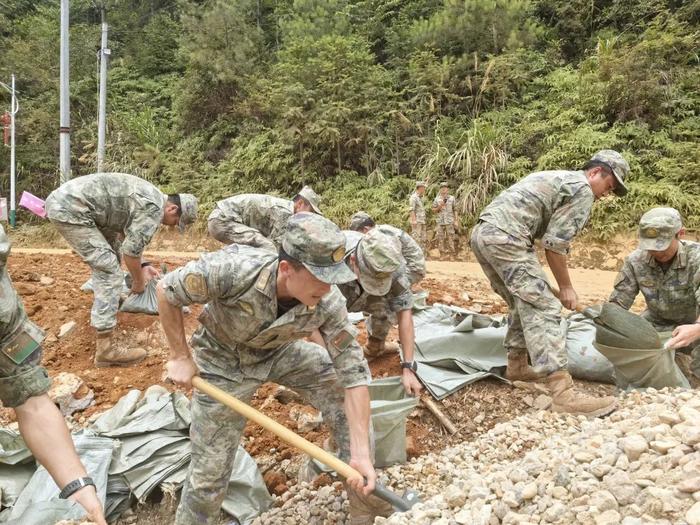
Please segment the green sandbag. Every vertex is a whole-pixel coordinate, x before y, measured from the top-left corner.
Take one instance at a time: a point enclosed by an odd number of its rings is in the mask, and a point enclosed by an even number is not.
[[[654,327],[646,320],[614,303],[607,302],[598,306],[587,308],[583,313],[594,320],[596,324],[596,342],[607,347],[638,349],[648,349],[652,350],[661,348],[661,342],[658,334]]]

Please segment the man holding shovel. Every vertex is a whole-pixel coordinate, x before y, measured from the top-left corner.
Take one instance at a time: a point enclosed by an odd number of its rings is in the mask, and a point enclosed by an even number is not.
[[[506,377],[512,381],[545,380],[552,397],[553,411],[592,416],[604,415],[615,409],[614,397],[595,398],[576,391],[567,368],[566,337],[561,328],[561,306],[575,310],[578,300],[567,269],[567,257],[570,243],[587,222],[594,201],[612,192],[620,196],[628,192],[623,182],[629,171],[629,165],[617,151],[603,150],[596,153],[581,171],[547,171],[530,174],[500,194],[482,211],[478,223],[472,231],[471,248],[494,289],[509,305],[509,328],[504,342],[508,355]],[[559,286],[560,294],[555,296],[537,257],[534,246],[535,239],[541,239],[549,266]],[[528,355],[533,366],[528,365]]]
[[[129,366],[146,358],[146,350],[136,348],[119,348],[113,344],[113,330],[116,325],[120,296],[124,280],[120,265],[122,257],[132,279],[131,292],[143,294],[146,282],[159,273],[142,259],[142,254],[161,224],[178,226],[181,232],[196,219],[197,199],[191,194],[165,194],[147,181],[135,176],[121,173],[99,173],[75,178],[63,184],[49,195],[46,201],[47,216],[67,242],[92,269],[94,297],[91,313],[91,324],[96,330],[95,366]]]
[[[345,301],[335,285],[356,278],[344,263],[345,238],[336,225],[319,215],[299,212],[289,219],[279,253],[243,245],[231,245],[218,252],[210,253],[166,275],[158,285],[159,313],[171,350],[167,367],[168,375],[177,384],[187,388],[196,374],[246,403],[263,382],[270,381],[293,388],[321,411],[333,434],[341,459],[346,460],[367,479],[367,486],[360,477],[347,480],[352,524],[371,524],[376,515],[389,515],[391,507],[370,494],[374,487],[376,477],[371,458],[369,438],[369,368],[355,337],[355,331],[348,319]],[[192,460],[176,517],[177,525],[215,524],[225,495],[236,452],[246,420],[196,389],[193,394],[191,430]],[[193,303],[205,303],[199,327],[190,340],[192,354],[186,341],[181,307]],[[315,331],[322,336],[326,348],[303,339]]]
[[[641,315],[660,332],[673,331],[673,336],[669,343],[670,348],[691,350],[692,361],[690,367],[691,373],[700,379],[700,344],[695,343],[700,337],[700,245],[682,240],[684,232],[680,213],[673,208],[654,208],[643,215],[639,224],[639,247],[627,257],[615,281],[614,288],[609,300],[625,309],[630,308],[639,292],[643,294],[647,308]]]

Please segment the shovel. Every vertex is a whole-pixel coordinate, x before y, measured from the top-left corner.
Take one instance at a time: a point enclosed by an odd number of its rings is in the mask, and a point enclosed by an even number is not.
[[[347,478],[361,475],[358,471],[328,452],[295,433],[257,410],[199,377],[194,377],[192,381],[193,386],[210,397],[225,405],[244,417],[251,420],[274,434],[288,444],[300,450],[334,470],[342,477]],[[419,500],[418,493],[408,490],[401,497],[376,481],[373,494],[392,505],[396,511],[403,512],[411,509]]]

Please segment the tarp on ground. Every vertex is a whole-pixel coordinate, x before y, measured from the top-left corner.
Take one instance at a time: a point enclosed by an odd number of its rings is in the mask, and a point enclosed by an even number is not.
[[[171,393],[159,386],[152,386],[143,394],[136,389],[123,396],[113,408],[103,414],[81,434],[74,435],[76,446],[89,473],[95,480],[102,498],[108,520],[114,520],[129,507],[133,500],[144,501],[154,489],[165,485],[171,494],[183,484],[190,461],[190,444],[188,432],[190,421],[189,399],[181,393]],[[0,433],[0,460],[10,465],[0,467],[0,488],[25,482],[13,506],[0,514],[0,521],[10,519],[12,524],[44,524],[67,518],[78,518],[85,515],[82,508],[64,500],[57,500],[58,489],[42,468],[37,469],[27,484],[27,467],[35,468],[33,462],[21,465],[18,458],[32,458],[22,440],[7,430]],[[240,445],[223,508],[244,525],[249,523],[271,505],[272,501],[255,462]]]
[[[462,308],[435,303],[429,308],[414,313],[416,344],[415,358],[418,363],[417,375],[434,398],[440,400],[469,384],[486,377],[502,378],[507,362],[507,357],[503,342],[507,329],[506,321],[502,318],[493,317],[472,312]],[[608,383],[614,383],[613,367],[608,360],[594,348],[596,330],[594,322],[579,313],[562,322],[562,330],[566,330],[567,338],[566,345],[570,371],[574,377]]]

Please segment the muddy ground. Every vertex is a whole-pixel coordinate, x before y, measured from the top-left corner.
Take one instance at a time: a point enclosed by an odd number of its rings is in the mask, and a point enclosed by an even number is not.
[[[156,317],[138,314],[118,314],[119,343],[147,348],[149,354],[145,361],[132,368],[94,368],[92,361],[94,353],[94,333],[89,324],[92,295],[79,290],[89,276],[89,269],[77,256],[63,252],[47,250],[39,254],[15,248],[9,262],[10,274],[31,318],[47,331],[43,362],[52,376],[62,372],[70,372],[80,376],[95,395],[95,403],[73,417],[76,425],[84,424],[90,417],[113,406],[119,398],[134,388],[143,390],[155,383],[173,391],[174,386],[164,381],[164,366],[168,351]],[[467,440],[524,411],[532,410],[522,392],[495,380],[484,380],[464,388],[441,402],[442,408],[460,429],[456,435],[450,436],[433,415],[419,406],[409,417],[407,444],[409,458],[442,449],[457,441]],[[476,263],[429,261],[427,276],[421,286],[429,292],[429,303],[438,302],[458,305],[487,314],[503,314],[506,310],[505,304],[491,290]],[[284,459],[299,460],[298,453],[265,431],[249,423],[245,431],[244,447],[264,466],[265,478],[271,491],[281,493],[294,481],[275,468]],[[616,272],[578,269],[571,272],[583,303],[599,302],[607,298]],[[282,403],[272,396],[277,386],[267,383],[258,392],[252,404],[288,427],[296,429],[294,415],[306,409],[296,402]],[[398,356],[387,356],[370,363],[374,378],[400,374]],[[197,254],[174,251],[151,254],[150,259],[174,268]],[[154,509],[140,511],[138,523],[161,523],[163,518],[162,506],[156,518],[149,518]],[[185,319],[188,335],[195,329],[200,308],[196,305]],[[328,433],[322,428],[302,434],[321,446]],[[13,424],[13,412],[0,407],[0,425]],[[65,336],[58,338],[62,324],[76,322],[75,328]],[[601,393],[613,387],[586,383],[585,389]]]

